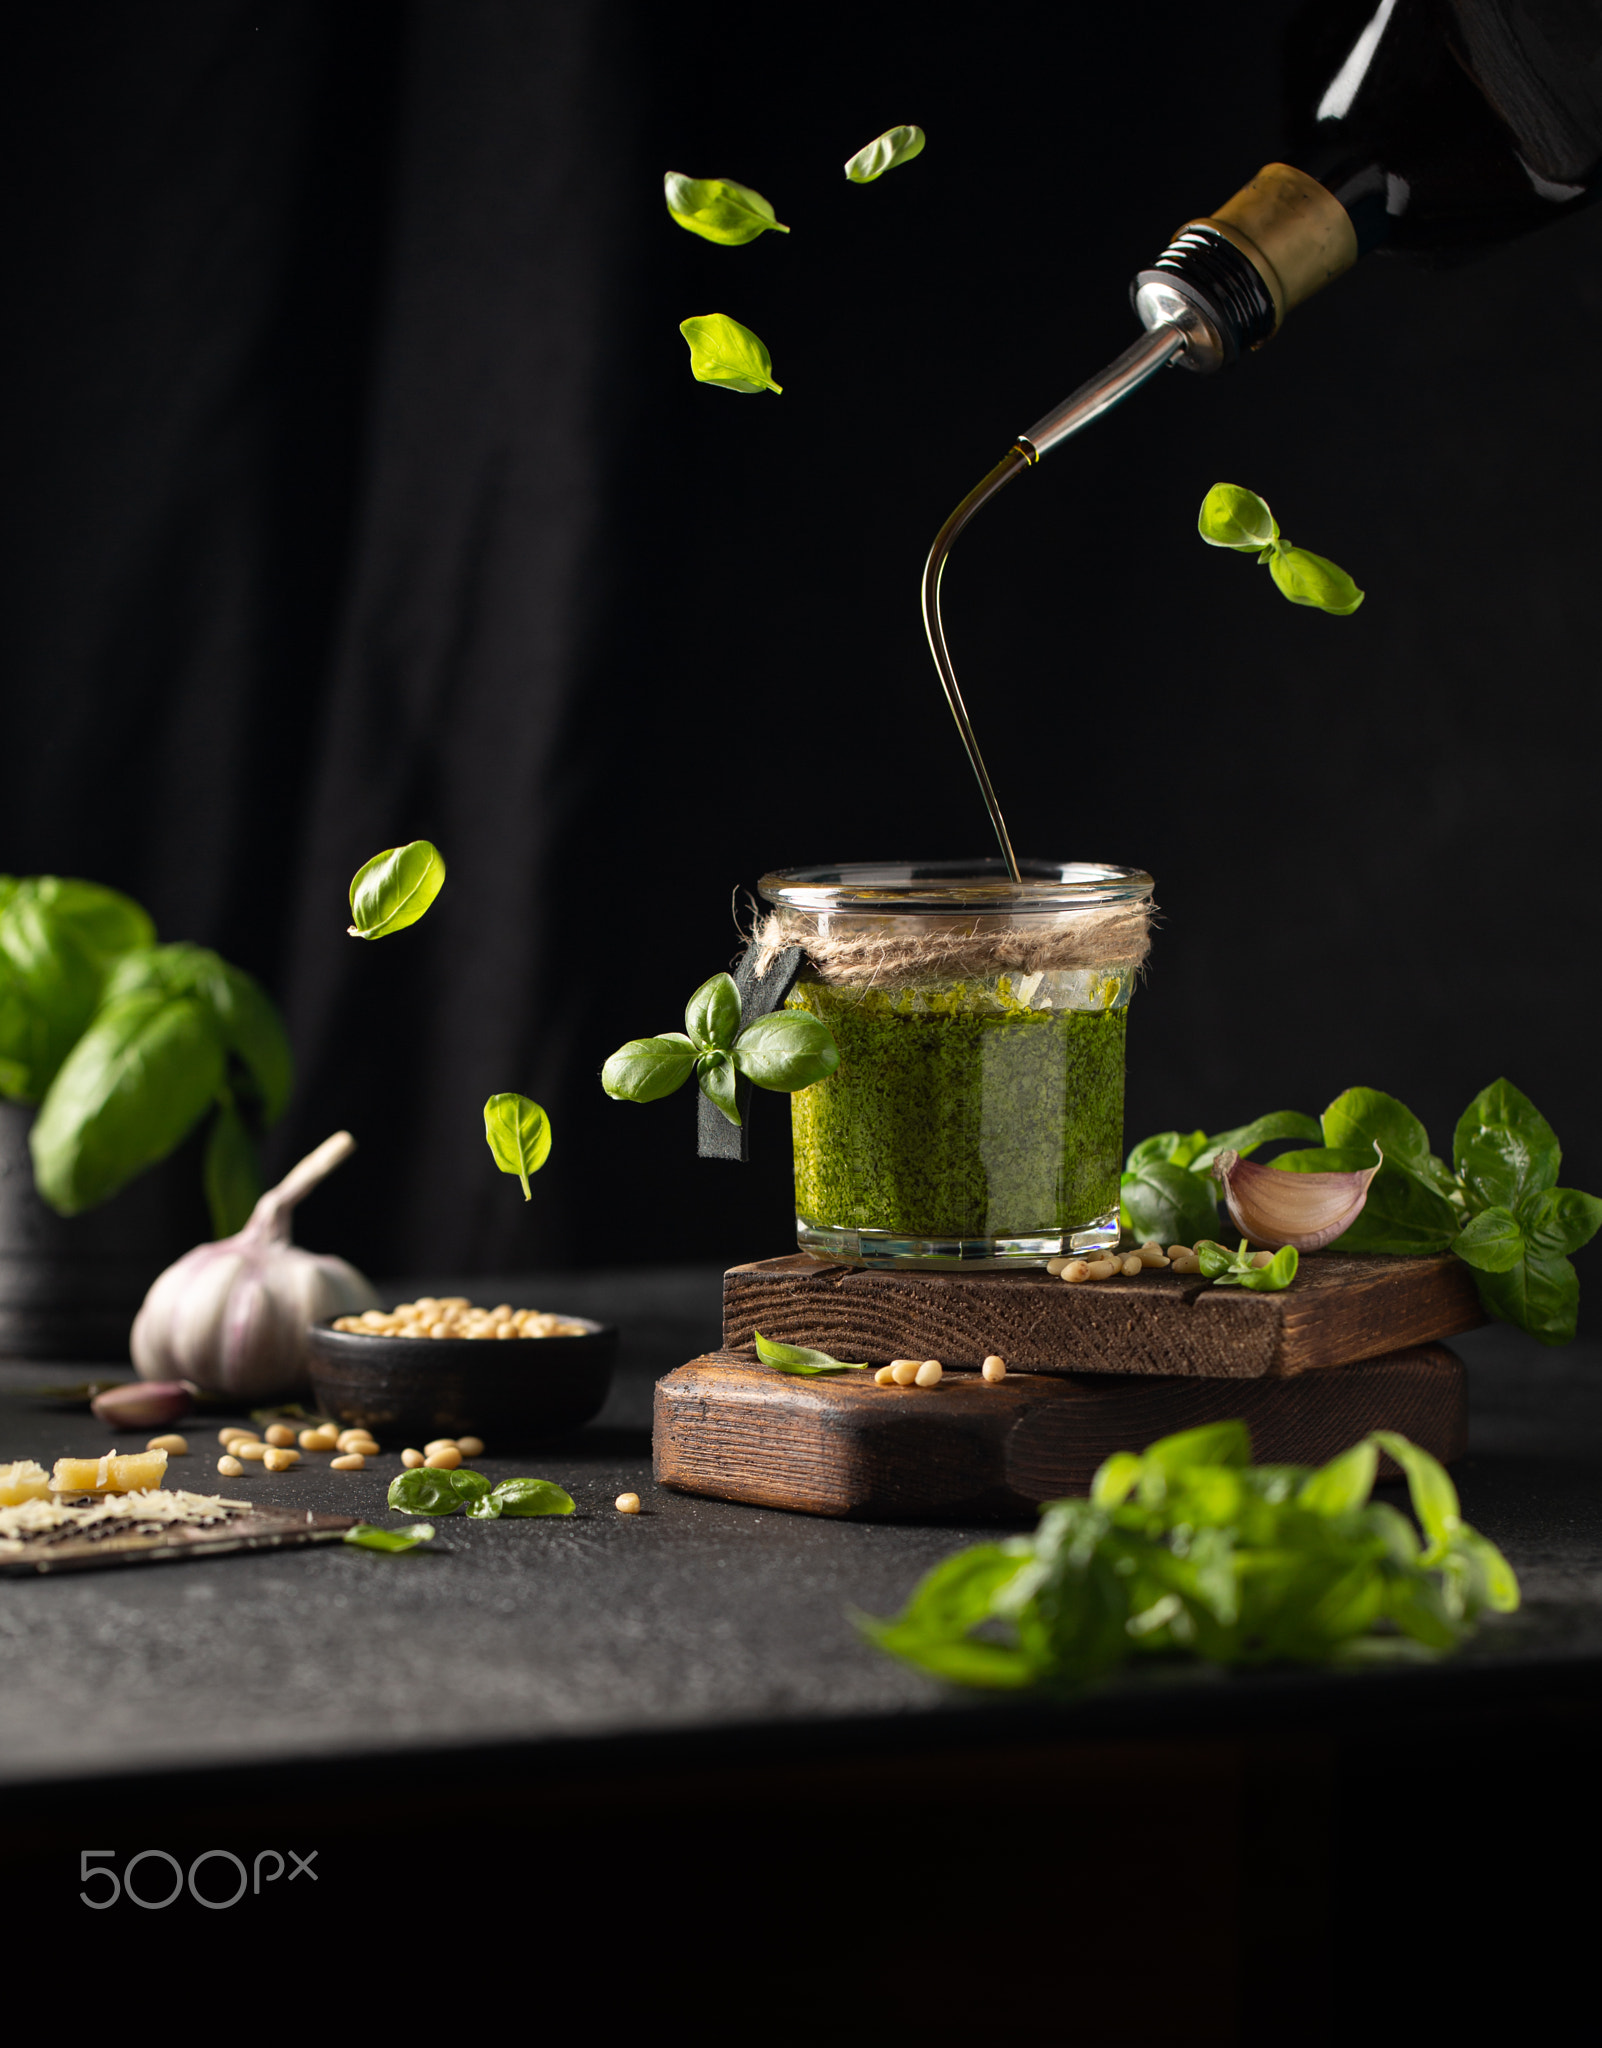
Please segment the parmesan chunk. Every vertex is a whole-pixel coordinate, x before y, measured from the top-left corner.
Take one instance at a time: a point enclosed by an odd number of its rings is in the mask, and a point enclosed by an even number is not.
[[[126,1493],[162,1485],[168,1458],[167,1452],[162,1450],[127,1454],[109,1453],[98,1459],[64,1458],[57,1460],[49,1482],[50,1490],[58,1494],[95,1493]]]
[[[0,1508],[15,1506],[27,1500],[47,1498],[50,1487],[50,1481],[42,1466],[31,1460],[25,1460],[0,1466]]]

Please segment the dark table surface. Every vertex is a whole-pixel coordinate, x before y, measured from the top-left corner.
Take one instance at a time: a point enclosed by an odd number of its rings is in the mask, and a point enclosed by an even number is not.
[[[1421,1671],[1226,1675],[1197,1670],[1144,1673],[1073,1704],[1046,1708],[960,1697],[876,1652],[854,1631],[850,1611],[893,1612],[922,1570],[981,1530],[857,1525],[674,1495],[652,1485],[648,1431],[654,1378],[718,1341],[720,1272],[678,1268],[425,1285],[487,1301],[509,1298],[615,1320],[625,1332],[617,1379],[603,1415],[569,1447],[536,1458],[481,1460],[492,1479],[531,1470],[567,1485],[579,1505],[572,1519],[442,1525],[431,1548],[398,1558],[335,1546],[0,1582],[0,1784],[82,1786],[152,1771],[193,1773],[305,1761],[410,1756],[489,1744],[531,1756],[681,1745],[821,1744],[837,1753],[913,1738],[960,1744],[1039,1727],[1121,1733],[1423,1708],[1528,1690],[1586,1691],[1602,1677],[1602,1346],[1584,1342],[1554,1353],[1503,1329],[1459,1339],[1471,1373],[1471,1446],[1457,1473],[1466,1516],[1506,1550],[1524,1585],[1524,1611],[1489,1623],[1459,1657]],[[191,1456],[171,1466],[168,1483],[382,1520],[399,1444],[358,1475],[333,1474],[320,1459],[270,1479],[218,1480],[217,1415],[190,1423]],[[102,1451],[109,1433],[89,1416],[31,1403],[25,1390],[76,1376],[70,1367],[0,1365],[0,1459]],[[612,1505],[622,1490],[638,1491],[644,1512],[624,1517]]]

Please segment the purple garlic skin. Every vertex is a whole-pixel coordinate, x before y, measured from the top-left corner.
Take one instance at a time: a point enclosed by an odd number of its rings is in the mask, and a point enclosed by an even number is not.
[[[132,1329],[131,1354],[141,1378],[155,1382],[186,1380],[205,1392],[232,1396],[245,1403],[286,1398],[305,1391],[309,1383],[307,1329],[315,1321],[380,1305],[372,1285],[344,1260],[299,1249],[289,1241],[293,1206],[354,1149],[354,1140],[342,1131],[324,1142],[260,1199],[243,1230],[229,1238],[196,1247],[162,1273],[151,1287]]]
[[[142,1380],[105,1390],[90,1402],[91,1413],[99,1420],[118,1430],[163,1429],[188,1413],[193,1403],[189,1389],[179,1381],[151,1382]]]
[[[1225,1206],[1235,1228],[1254,1245],[1276,1250],[1290,1246],[1301,1252],[1318,1251],[1348,1230],[1365,1205],[1369,1187],[1383,1163],[1383,1154],[1376,1143],[1376,1165],[1356,1172],[1290,1173],[1244,1159],[1228,1148],[1216,1156],[1211,1170],[1222,1185]]]

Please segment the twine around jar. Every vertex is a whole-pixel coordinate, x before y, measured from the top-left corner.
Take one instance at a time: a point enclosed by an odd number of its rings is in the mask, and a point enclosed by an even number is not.
[[[1081,967],[1137,973],[1149,953],[1152,904],[1147,901],[1090,906],[1072,912],[893,915],[813,913],[782,907],[769,910],[756,928],[755,976],[761,980],[787,947],[801,947],[818,977],[831,985],[868,984],[884,988],[985,978],[1004,972],[1032,973]]]

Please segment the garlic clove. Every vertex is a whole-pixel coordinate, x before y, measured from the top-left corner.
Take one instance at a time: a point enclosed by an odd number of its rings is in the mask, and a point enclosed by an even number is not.
[[[1277,1250],[1289,1245],[1301,1252],[1318,1251],[1345,1232],[1364,1208],[1370,1185],[1383,1164],[1383,1152],[1375,1143],[1376,1165],[1358,1171],[1303,1173],[1282,1170],[1243,1159],[1232,1149],[1218,1153],[1211,1170],[1222,1186],[1226,1209],[1237,1230],[1253,1243]]]
[[[105,1390],[90,1402],[91,1411],[97,1419],[118,1430],[136,1430],[162,1427],[185,1416],[193,1405],[189,1389],[180,1382],[151,1382],[142,1380]]]

